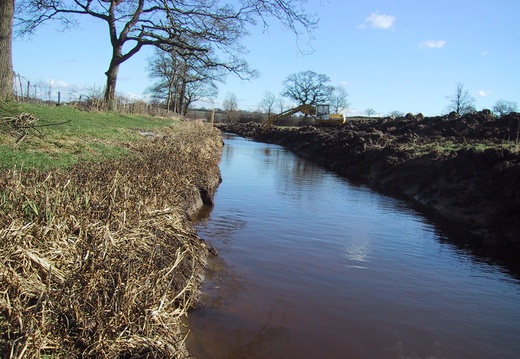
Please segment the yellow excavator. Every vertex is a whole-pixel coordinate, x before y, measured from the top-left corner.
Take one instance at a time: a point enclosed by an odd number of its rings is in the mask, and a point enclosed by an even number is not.
[[[315,123],[318,125],[342,125],[346,123],[346,119],[344,114],[339,113],[335,113],[331,114],[330,111],[330,104],[321,104],[316,106],[316,112]]]
[[[279,114],[271,115],[265,123],[264,121],[263,128],[264,130],[277,122],[282,119],[290,116],[299,112],[309,115],[315,119],[315,125],[341,125],[346,123],[346,119],[344,114],[330,114],[330,104],[321,104],[314,106],[307,104],[296,107],[285,111]]]

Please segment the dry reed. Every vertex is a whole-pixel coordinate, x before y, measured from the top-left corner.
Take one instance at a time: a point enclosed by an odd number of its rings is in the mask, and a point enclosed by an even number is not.
[[[204,126],[195,126],[186,130],[178,130],[166,136],[157,136],[143,143],[127,144],[136,152],[131,161],[106,162],[99,164],[83,164],[68,171],[58,170],[47,173],[14,169],[0,173],[0,350],[5,358],[35,358],[44,357],[61,358],[82,357],[105,358],[179,358],[187,356],[181,329],[181,318],[197,298],[203,266],[208,250],[205,242],[197,237],[185,212],[201,188],[210,188],[217,173],[222,141],[219,132]]]

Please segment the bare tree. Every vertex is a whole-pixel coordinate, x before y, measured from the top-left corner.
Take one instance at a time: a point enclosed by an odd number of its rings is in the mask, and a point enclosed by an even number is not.
[[[157,48],[154,54],[149,60],[148,69],[150,77],[159,80],[148,90],[157,102],[165,102],[167,109],[167,114],[171,109],[175,113],[181,115],[186,115],[188,109],[192,102],[196,101],[202,97],[211,96],[216,94],[217,89],[215,81],[219,80],[225,75],[217,69],[205,66],[195,59],[191,59],[189,55],[180,50],[170,47],[169,50]]]
[[[183,112],[183,116],[186,116],[189,108],[194,103],[201,100],[206,100],[213,97],[217,96],[218,90],[213,83],[197,82],[192,82],[187,86],[185,94],[185,99]]]
[[[11,100],[14,96],[13,87],[13,79],[14,77],[12,61],[12,40],[13,22],[15,7],[15,0],[1,0],[0,3],[0,102]]]
[[[464,85],[461,83],[457,83],[455,92],[451,95],[447,97],[450,103],[447,107],[447,112],[455,112],[462,115],[475,111],[475,107],[476,99],[470,95],[469,91],[465,89]]]
[[[493,108],[493,111],[501,116],[505,116],[513,112],[517,112],[517,106],[516,102],[504,100],[502,99],[497,101]],[[511,138],[511,117],[508,118],[508,140],[512,139]],[[516,142],[518,143],[520,135],[520,121],[518,121],[517,131],[516,138]]]
[[[269,91],[266,91],[262,100],[260,104],[260,108],[267,114],[267,118],[269,118],[270,117],[272,113],[277,99],[275,94]]]
[[[517,110],[517,103],[512,101],[509,101],[501,99],[502,100],[497,101],[495,105],[493,107],[493,111],[501,116],[507,115],[508,114],[512,112],[516,112]]]
[[[236,95],[233,93],[228,93],[226,97],[223,102],[223,108],[226,114],[226,119],[227,117],[228,122],[233,122],[237,117],[238,105],[238,101]]]
[[[350,106],[350,104],[348,100],[348,94],[344,88],[342,87],[334,87],[334,90],[331,92],[330,97],[330,101],[331,109],[332,107],[334,113],[340,113],[344,110],[348,109]]]
[[[330,78],[326,75],[322,74],[318,74],[309,70],[289,75],[283,84],[284,88],[282,95],[292,100],[296,101],[298,105],[316,105],[320,103],[326,102],[329,100],[334,87],[327,84],[330,82]]]
[[[373,116],[376,112],[374,109],[370,108],[369,108],[365,110],[365,115],[366,113],[367,117],[369,117]]]
[[[404,117],[405,115],[405,113],[401,111],[397,110],[393,110],[395,111],[391,111],[388,115],[390,117],[398,118],[399,117]]]
[[[285,107],[286,105],[284,101],[283,97],[278,97],[276,101],[276,105],[279,110],[279,113],[283,113],[285,111]]]
[[[76,0],[72,1],[20,0],[17,4],[17,22],[21,34],[31,34],[42,24],[50,20],[59,21],[64,29],[75,27],[78,23],[78,16],[88,16],[107,23],[110,42],[112,46],[112,55],[108,69],[105,73],[107,77],[105,100],[112,110],[115,106],[115,90],[120,65],[137,53],[144,45],[160,46],[166,44],[188,52],[210,67],[221,67],[243,78],[249,78],[255,75],[244,60],[240,57],[244,50],[239,40],[247,33],[247,25],[253,25],[259,20],[267,27],[269,17],[276,19],[299,36],[304,33],[310,34],[317,24],[314,16],[303,11],[304,0],[253,0],[224,3],[217,1],[195,0],[187,1],[165,0],[135,0],[131,1],[113,0]],[[214,56],[215,48],[224,59]]]

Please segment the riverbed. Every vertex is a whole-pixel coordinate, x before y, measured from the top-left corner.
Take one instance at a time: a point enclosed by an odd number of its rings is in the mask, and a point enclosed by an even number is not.
[[[517,358],[520,351],[520,281],[495,262],[454,244],[446,232],[402,201],[379,194],[364,186],[354,184],[299,157],[279,146],[255,142],[232,135],[226,135],[221,167],[223,181],[216,194],[215,205],[198,224],[198,234],[219,250],[219,256],[210,261],[200,305],[189,314],[188,350],[198,358],[509,358]]]

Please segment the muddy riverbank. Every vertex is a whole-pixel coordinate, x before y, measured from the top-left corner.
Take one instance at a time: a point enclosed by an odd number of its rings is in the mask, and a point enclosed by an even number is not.
[[[350,179],[363,182],[381,191],[404,198],[440,221],[464,231],[466,240],[476,247],[505,255],[513,263],[520,252],[520,152],[517,140],[520,117],[518,113],[499,118],[487,111],[461,116],[454,115],[439,117],[428,117],[408,115],[404,118],[352,121],[341,127],[320,127],[308,126],[297,128],[271,127],[264,131],[258,123],[220,125],[219,129],[259,141],[279,144]]]

